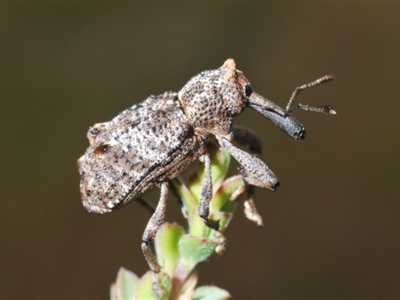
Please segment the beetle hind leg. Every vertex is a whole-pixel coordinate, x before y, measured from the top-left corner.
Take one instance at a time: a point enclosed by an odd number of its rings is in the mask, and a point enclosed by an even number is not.
[[[157,232],[160,227],[164,222],[165,218],[166,206],[168,194],[168,181],[161,183],[161,193],[160,198],[154,213],[152,215],[146,227],[142,237],[142,250],[146,260],[151,270],[156,273],[160,272],[160,267],[157,262],[156,258],[151,249],[151,246],[153,242]]]
[[[198,215],[203,219],[205,224],[209,227],[215,230],[219,230],[219,221],[212,220],[209,218],[210,204],[212,197],[212,191],[211,168],[211,163],[210,156],[206,152],[201,158],[204,164],[204,176],[203,180],[202,185],[201,195],[198,207]]]

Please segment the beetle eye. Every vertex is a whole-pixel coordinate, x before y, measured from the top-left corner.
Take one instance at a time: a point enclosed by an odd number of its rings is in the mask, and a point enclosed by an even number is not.
[[[108,152],[110,148],[110,146],[106,143],[102,142],[104,143],[102,143],[94,149],[94,153],[97,154],[104,154]]]
[[[253,92],[251,87],[250,84],[246,84],[245,87],[245,93],[248,98],[252,93]]]

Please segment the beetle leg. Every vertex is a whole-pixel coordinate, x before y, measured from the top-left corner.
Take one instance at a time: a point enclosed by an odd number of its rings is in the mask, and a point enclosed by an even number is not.
[[[262,227],[264,226],[262,217],[258,212],[255,203],[251,197],[244,202],[244,213],[246,217],[247,218],[252,221],[256,223],[258,227]]]
[[[201,158],[204,163],[204,175],[202,185],[201,195],[198,207],[198,215],[203,219],[205,224],[209,227],[213,229],[218,230],[219,226],[219,221],[216,221],[209,219],[209,210],[210,204],[212,197],[212,191],[211,168],[211,161],[207,152]]]
[[[160,198],[155,211],[151,217],[146,227],[142,237],[142,250],[146,260],[151,270],[156,273],[160,272],[160,267],[157,261],[155,256],[152,252],[150,247],[153,242],[157,232],[160,227],[164,222],[165,216],[167,199],[168,195],[168,181],[166,181],[161,184],[161,193]]]
[[[259,157],[261,156],[262,148],[262,143],[259,137],[252,131],[248,128],[234,125],[232,130],[233,136],[234,141],[243,146],[247,148],[254,156]],[[263,225],[263,221],[261,216],[257,211],[255,203],[252,198],[252,195],[254,195],[255,186],[248,184],[246,184],[247,199],[244,202],[244,212],[246,217],[257,224],[257,226],[262,227]]]
[[[273,190],[280,185],[276,176],[265,164],[263,161],[236,147],[224,137],[216,136],[216,137],[220,144],[222,146],[238,161],[241,166],[239,170],[243,178],[246,183],[260,187],[267,188]]]

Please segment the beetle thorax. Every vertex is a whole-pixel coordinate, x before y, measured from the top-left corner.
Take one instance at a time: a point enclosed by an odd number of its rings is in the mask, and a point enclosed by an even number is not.
[[[212,134],[223,136],[229,134],[232,124],[232,117],[240,113],[245,106],[247,99],[242,84],[248,80],[243,76],[241,72],[233,68],[229,68],[224,66],[216,70],[205,71],[192,78],[181,90],[178,95],[189,124],[194,128],[195,134],[205,138]]]

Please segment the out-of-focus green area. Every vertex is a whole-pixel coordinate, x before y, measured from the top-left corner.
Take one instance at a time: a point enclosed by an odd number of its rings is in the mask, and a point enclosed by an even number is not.
[[[261,115],[249,109],[235,119],[235,123],[250,127],[260,135],[264,143],[263,159],[281,180],[281,188],[274,192],[258,189],[254,198],[266,227],[259,229],[244,217],[240,203],[227,234],[228,246],[226,254],[202,265],[199,276],[201,285],[214,284],[229,291],[236,299],[319,298],[400,298],[400,270],[399,138],[400,24],[398,3],[357,2],[351,3],[241,3],[233,2],[203,3],[99,2],[0,3],[0,124],[1,136],[0,159],[0,298],[105,299],[121,265],[141,276],[147,269],[140,247],[142,233],[150,216],[136,202],[110,215],[98,216],[88,214],[81,206],[76,162],[88,145],[86,133],[90,125],[109,120],[121,111],[151,95],[170,90],[178,91],[193,76],[203,70],[217,68],[228,58],[234,58],[238,67],[251,81],[254,90],[284,107],[294,88],[326,74],[336,75],[335,81],[301,93],[297,101],[312,105],[331,104],[339,113],[333,117],[296,110],[295,115],[307,127],[307,140],[296,142],[284,134]],[[167,220],[183,223],[180,208],[171,194]],[[155,203],[160,194],[156,188],[146,197]]]

